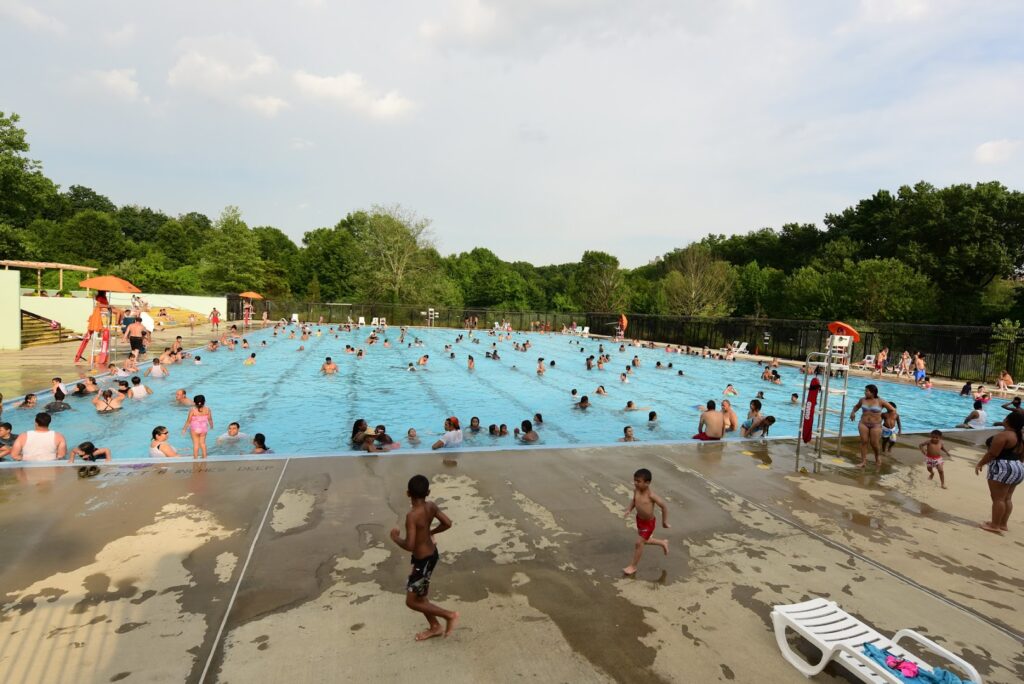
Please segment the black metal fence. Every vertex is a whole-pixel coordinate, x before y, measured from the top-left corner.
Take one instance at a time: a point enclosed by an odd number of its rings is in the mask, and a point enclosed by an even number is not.
[[[1008,370],[1015,380],[1024,381],[1024,330],[997,331],[989,327],[967,326],[948,326],[848,321],[861,335],[861,342],[855,346],[854,355],[862,358],[888,347],[891,361],[897,361],[904,350],[924,354],[930,374],[960,380],[994,382],[1002,370]],[[574,325],[589,327],[591,334],[614,336],[619,320],[619,313],[601,313],[520,311],[474,308],[442,308],[381,304],[318,303],[293,300],[255,301],[256,319],[266,310],[271,321],[298,314],[300,320],[335,324],[384,317],[389,325],[427,325],[432,311],[432,325],[442,327],[462,327],[468,318],[477,318],[479,329],[490,329],[496,322],[507,321],[515,330],[528,331],[543,327],[556,332]],[[810,352],[822,350],[828,337],[827,321],[741,318],[719,318],[709,319],[674,316],[628,314],[628,338],[701,347],[719,348],[730,342],[746,342],[749,352],[795,360],[805,359]],[[242,301],[229,297],[230,318],[242,318]]]

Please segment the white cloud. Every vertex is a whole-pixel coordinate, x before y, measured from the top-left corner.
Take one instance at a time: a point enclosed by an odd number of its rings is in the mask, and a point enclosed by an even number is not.
[[[240,98],[239,103],[246,108],[261,114],[269,118],[273,118],[282,110],[290,106],[286,100],[275,96],[244,95]]]
[[[132,102],[141,100],[148,103],[150,98],[142,96],[139,85],[135,76],[137,70],[130,68],[125,69],[99,70],[88,71],[75,79],[75,84],[79,90],[90,92],[99,92]]]
[[[265,94],[268,88],[272,88],[280,77],[280,71],[276,59],[262,52],[252,41],[231,36],[224,35],[202,38],[190,38],[179,42],[180,56],[168,72],[167,81],[173,88],[200,93],[218,101],[230,103],[269,118],[275,117],[290,105],[288,101],[276,95]],[[257,95],[254,90],[264,92]]]
[[[288,146],[289,149],[299,151],[310,149],[315,146],[312,141],[299,137],[294,137],[290,139]]]
[[[61,34],[66,33],[66,26],[59,20],[19,0],[0,0],[0,14],[10,17],[27,28]]]
[[[294,83],[302,92],[311,97],[340,103],[357,112],[379,119],[391,119],[399,117],[411,111],[415,106],[414,102],[393,91],[381,93],[368,87],[363,77],[352,72],[346,72],[338,76],[319,76],[300,70],[293,75]]]
[[[108,31],[103,34],[103,39],[108,45],[117,46],[127,45],[133,41],[137,34],[137,26],[132,23],[128,23],[115,30]]]
[[[259,78],[273,74],[277,69],[277,64],[273,57],[262,53],[251,42],[229,36],[214,36],[216,37],[187,39],[179,43],[182,53],[168,73],[168,83],[173,86],[192,89],[214,95],[227,87],[249,83]]]
[[[1024,147],[1024,140],[1016,139],[1001,139],[999,140],[988,141],[977,146],[974,152],[974,161],[981,164],[996,164],[1008,161],[1015,155],[1018,150]]]
[[[483,38],[494,32],[498,24],[498,11],[496,7],[489,6],[482,0],[457,0],[452,8],[448,20],[444,22],[429,20],[422,22],[419,27],[420,36],[433,40],[442,39],[452,35],[472,40]]]
[[[911,21],[916,21],[924,18],[930,14],[934,8],[929,0],[861,0],[861,14],[866,21],[882,23],[891,23]]]

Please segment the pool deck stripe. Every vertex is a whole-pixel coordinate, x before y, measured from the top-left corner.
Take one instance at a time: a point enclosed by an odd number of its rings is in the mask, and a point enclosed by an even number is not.
[[[265,512],[254,536],[244,562],[238,576],[237,581],[227,604],[219,627],[210,649],[209,653],[199,680],[201,684],[206,682],[209,671],[215,657],[219,650],[225,628],[246,572],[248,568],[263,529],[276,500],[278,491],[291,459],[285,460],[278,479],[269,497]]]
[[[709,485],[738,499],[815,539],[833,548],[849,555],[889,575],[895,579],[928,595],[978,620],[1024,645],[1024,634],[1016,632],[966,606],[939,593],[925,586],[881,563],[866,556],[847,546],[827,537],[804,525],[781,514],[767,506],[751,500],[697,471],[682,465],[662,455],[656,457],[679,470],[684,471],[705,482]]]

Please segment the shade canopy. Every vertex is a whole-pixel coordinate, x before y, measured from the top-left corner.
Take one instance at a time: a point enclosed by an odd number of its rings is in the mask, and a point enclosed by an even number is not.
[[[141,293],[141,290],[126,280],[110,275],[92,277],[81,281],[78,285],[85,288],[111,292],[128,293]]]
[[[255,292],[248,291],[239,294],[239,297],[243,298],[252,299],[262,300],[264,298],[260,294]]]
[[[828,326],[828,330],[834,335],[850,336],[856,342],[860,342],[860,335],[854,328],[840,321],[833,321]]]

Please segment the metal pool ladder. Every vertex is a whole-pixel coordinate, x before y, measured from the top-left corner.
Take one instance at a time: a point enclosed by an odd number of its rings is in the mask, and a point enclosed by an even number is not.
[[[812,437],[810,441],[813,452],[813,472],[818,473],[822,465],[831,466],[823,458],[826,447],[825,438],[835,437],[835,457],[840,455],[848,390],[848,381],[853,343],[852,335],[831,335],[828,339],[826,350],[822,352],[811,352],[807,357],[803,385],[801,418],[798,436],[796,467],[799,471],[804,417],[806,415],[809,385],[817,369],[821,369],[821,390],[814,408]],[[829,415],[838,416],[838,426],[829,426]],[[839,377],[834,378],[832,373],[839,373]]]

